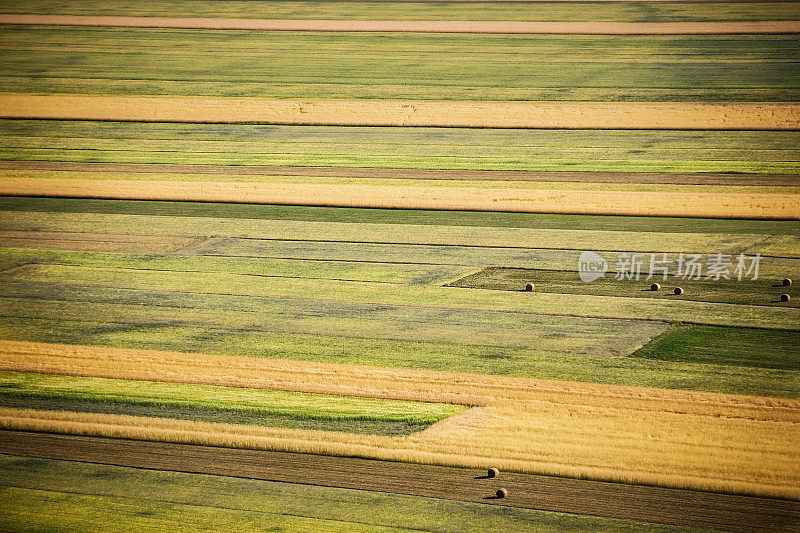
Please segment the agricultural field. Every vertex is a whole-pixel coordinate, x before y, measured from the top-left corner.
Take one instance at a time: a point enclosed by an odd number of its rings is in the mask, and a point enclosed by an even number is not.
[[[800,138],[800,9],[796,2],[614,1],[293,2],[233,1],[10,1],[0,5],[0,507],[0,530],[168,530],[178,519],[187,529],[313,531],[792,531],[800,521]]]

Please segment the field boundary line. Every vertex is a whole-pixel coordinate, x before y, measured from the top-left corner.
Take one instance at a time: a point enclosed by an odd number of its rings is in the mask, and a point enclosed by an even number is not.
[[[274,19],[197,18],[49,15],[0,15],[0,24],[13,25],[49,25],[103,27],[166,28],[224,30],[353,32],[405,32],[450,33],[536,34],[627,35],[710,35],[733,34],[787,34],[800,33],[800,21],[694,22],[660,22],[652,23],[630,22],[530,22],[508,21],[407,21],[385,20],[320,20]]]
[[[91,120],[110,121],[201,123],[250,123],[286,125],[393,126],[494,128],[581,129],[754,130],[800,130],[800,103],[655,103],[637,102],[589,103],[461,101],[339,100],[284,100],[280,99],[150,96],[33,95],[0,92],[0,118],[13,119]]]
[[[637,191],[586,191],[547,189],[521,189],[362,185],[307,184],[282,183],[100,180],[45,178],[0,178],[0,196],[17,196],[208,202],[375,208],[387,208],[570,214],[786,220],[800,220],[800,202],[797,194],[761,193],[716,193]]]

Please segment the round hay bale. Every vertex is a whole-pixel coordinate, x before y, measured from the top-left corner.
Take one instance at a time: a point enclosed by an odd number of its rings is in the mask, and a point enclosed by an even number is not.
[[[676,287],[674,290],[674,294],[676,295],[680,295],[684,294],[684,289],[680,287]]]
[[[508,490],[505,488],[499,488],[496,493],[496,497],[499,499],[505,498],[508,494]]]
[[[780,296],[780,301],[782,302],[786,302],[790,301],[790,295],[785,293]]]
[[[535,287],[534,283],[527,283],[525,287],[525,291],[533,291]]]
[[[792,285],[792,280],[789,278],[784,278],[782,281],[782,285],[788,287]]]
[[[487,473],[487,477],[490,478],[494,478],[498,476],[499,474],[499,470],[496,468],[489,468]]]
[[[660,290],[661,286],[659,283],[653,283],[650,288],[652,292],[653,291],[657,291]]]

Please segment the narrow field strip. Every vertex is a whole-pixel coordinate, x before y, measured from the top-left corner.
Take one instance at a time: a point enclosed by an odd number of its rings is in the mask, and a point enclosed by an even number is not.
[[[800,223],[795,221],[765,221],[718,219],[708,219],[573,215],[533,214],[519,213],[339,208],[222,203],[106,200],[10,197],[0,197],[0,210],[10,216],[14,214],[61,214],[67,216],[72,213],[139,216],[178,217],[191,220],[200,216],[208,220],[224,218],[234,225],[253,220],[294,221],[360,224],[385,224],[419,226],[441,226],[471,228],[494,228],[499,232],[504,228],[577,231],[590,230],[597,232],[624,231],[635,229],[635,241],[646,240],[646,235],[655,232],[665,238],[672,233],[682,233],[685,242],[691,242],[694,234],[708,234],[732,236],[745,234],[767,236],[793,235],[800,232]],[[197,231],[195,236],[208,235],[203,231]],[[30,228],[30,219],[26,221],[26,227]]]
[[[249,296],[289,301],[302,295],[302,301],[335,306],[339,304],[365,305],[374,311],[369,318],[350,322],[349,327],[369,328],[382,322],[383,315],[369,306],[398,306],[413,314],[429,310],[435,316],[437,311],[457,309],[468,313],[512,313],[518,321],[533,320],[538,315],[608,319],[647,320],[794,330],[800,329],[800,309],[785,307],[749,306],[707,302],[570,294],[499,291],[466,288],[398,285],[329,280],[325,285],[313,279],[289,278],[274,279],[234,274],[187,272],[180,277],[171,272],[104,269],[92,269],[55,265],[31,265],[3,274],[8,282],[63,284],[79,287],[100,287],[141,290],[153,290],[212,295]],[[60,313],[75,313],[58,302],[48,307],[43,300],[35,309],[27,309],[22,300],[8,298],[3,301],[4,311],[9,317],[21,312],[45,314],[40,318],[53,318]],[[440,331],[431,324],[418,325],[434,336],[450,336],[460,327],[457,322]],[[135,306],[124,306],[126,319],[147,320],[147,311]],[[273,320],[272,327],[279,327],[280,317],[257,316],[247,313],[255,321]],[[214,310],[192,309],[197,319],[210,319]],[[324,327],[333,328],[341,318],[332,317]],[[312,317],[319,323],[324,317]],[[491,332],[484,329],[484,335],[491,336]],[[216,321],[224,319],[216,313]]]
[[[788,1],[728,2],[715,0],[711,2],[648,0],[640,3],[633,0],[614,1],[610,0],[589,1],[573,0],[558,2],[535,0],[461,0],[438,2],[428,0],[412,1],[364,2],[348,1],[301,2],[288,0],[272,1],[225,2],[194,0],[178,0],[166,5],[156,0],[145,0],[137,2],[119,2],[112,5],[96,0],[80,2],[68,1],[54,5],[45,1],[6,0],[0,8],[0,12],[11,14],[81,15],[88,16],[204,17],[213,18],[292,19],[417,20],[490,20],[660,22],[685,21],[710,21],[796,20],[800,14],[796,5]],[[533,5],[536,9],[524,9]],[[714,9],[708,8],[710,2]]]
[[[4,407],[22,407],[48,410],[124,414],[139,411],[145,416],[267,426],[390,435],[400,435],[422,430],[435,423],[464,411],[466,406],[302,393],[265,389],[253,389],[96,378],[77,377],[15,372],[0,372],[0,404]]]
[[[561,228],[469,226],[454,225],[377,222],[353,222],[220,217],[214,216],[189,216],[148,214],[14,211],[0,211],[0,227],[21,231],[87,233],[202,238],[228,237],[244,239],[314,241],[327,242],[489,247],[494,248],[517,248],[610,251],[644,251],[710,253],[739,253],[765,242],[771,233],[761,233],[716,231],[707,233],[696,231],[691,232],[671,231],[666,227],[661,231],[634,231],[639,223],[647,230],[648,219],[630,219],[633,225],[626,231],[622,229],[605,230],[585,228],[577,229]],[[772,256],[791,256],[800,243],[800,239],[791,228],[789,234],[778,236],[770,247]],[[391,216],[403,217],[403,211],[392,211]],[[672,229],[680,229],[679,221],[672,219],[676,224]]]
[[[0,425],[6,429],[46,431],[341,455],[348,455],[415,462],[481,467],[494,465],[510,470],[798,498],[800,472],[795,444],[800,423],[800,404],[795,400],[724,395],[444,373],[228,357],[8,342],[1,342],[0,363],[6,370],[74,373],[78,367],[83,375],[143,378],[146,374],[160,381],[207,383],[222,381],[235,386],[282,388],[288,390],[315,388],[329,394],[355,391],[358,395],[433,401],[452,401],[485,406],[446,420],[420,433],[401,437],[387,437],[277,429],[112,415],[0,409]]]
[[[243,165],[350,166],[381,168],[530,171],[607,171],[775,174],[797,174],[800,170],[800,148],[800,131],[582,130],[373,127],[235,125],[212,124],[18,120],[0,120],[0,159],[29,161],[170,164],[206,164],[228,166],[233,170]]]
[[[595,191],[544,189],[517,189],[364,185],[334,184],[169,181],[138,181],[0,177],[0,195],[143,200],[232,202],[289,205],[307,205],[340,207],[459,210],[608,215],[720,218],[744,218],[768,220],[800,220],[800,202],[797,194],[689,192]]]
[[[785,34],[800,33],[800,21],[635,23],[631,22],[527,22],[505,21],[421,21],[315,20],[178,18],[156,17],[78,16],[64,15],[0,15],[0,24],[14,25],[93,26],[153,28],[176,28],[222,30],[288,31],[365,32],[480,33],[535,34],[639,35],[709,35],[732,34]]]
[[[522,531],[534,527],[542,533],[562,533],[588,527],[597,533],[610,533],[621,527],[630,532],[670,533],[674,528],[649,523],[621,522],[600,516],[619,516],[620,508],[610,504],[605,512],[594,512],[591,517],[525,509],[521,498],[513,500],[514,507],[485,505],[499,500],[480,500],[481,493],[490,486],[490,480],[463,481],[472,477],[473,471],[432,468],[425,474],[420,466],[376,462],[374,471],[364,467],[374,462],[236,450],[218,450],[215,459],[213,449],[203,450],[209,460],[198,460],[196,448],[182,446],[186,460],[182,468],[174,461],[180,453],[166,445],[157,453],[153,444],[119,440],[118,453],[110,463],[140,467],[136,469],[89,462],[102,460],[107,440],[27,434],[4,432],[0,435],[0,453],[16,447],[17,454],[0,456],[0,486],[31,492],[4,506],[7,517],[3,525],[13,530],[13,524],[25,519],[64,528],[60,511],[42,516],[39,498],[60,494],[64,498],[100,497],[98,508],[87,513],[85,524],[95,525],[99,515],[108,521],[110,530],[124,517],[134,524],[143,519],[148,525],[159,519],[167,529],[178,521],[187,522],[181,528],[216,529],[225,528],[228,522],[214,521],[209,527],[184,517],[187,507],[219,509],[245,522],[244,530],[269,529],[275,517],[327,520],[325,532],[336,522],[349,524],[347,531],[364,531],[371,525],[437,532],[484,530]],[[777,525],[790,516],[795,502],[703,495],[697,503],[715,510],[714,498],[740,502],[732,520],[749,515],[754,523]],[[61,447],[62,452],[81,449],[83,462],[31,458],[38,453],[46,458],[57,442],[74,444]],[[109,513],[104,498],[125,500],[133,512]],[[414,494],[427,479],[431,488],[440,487],[433,499],[398,494]],[[136,464],[131,462],[139,451],[147,455],[148,448],[163,460]],[[349,473],[351,479],[371,492],[335,488]],[[673,522],[668,511],[663,515],[633,515],[647,522]],[[247,520],[249,513],[271,515],[265,524],[251,525]],[[162,513],[135,512],[157,505],[171,505]],[[714,511],[702,523],[726,523]],[[409,483],[405,491],[388,483],[391,478]],[[208,474],[186,473],[201,465],[208,467]],[[261,470],[267,464],[274,465],[274,473]],[[752,503],[765,504],[764,511],[758,511]],[[555,480],[536,478],[530,484]],[[307,477],[305,473],[317,470],[317,477]],[[517,495],[528,494],[528,490],[514,490]],[[267,479],[283,479],[288,482],[263,481]],[[432,474],[438,470],[452,477]],[[46,508],[54,509],[54,497]],[[694,520],[677,521],[683,526]],[[473,490],[473,498],[463,498]],[[221,504],[218,494],[226,495]]]
[[[384,126],[506,128],[722,130],[800,130],[800,104],[788,103],[611,103],[383,101],[327,100],[271,100],[254,98],[89,96],[85,95],[26,95],[3,93],[0,97],[0,118],[12,119],[85,120],[202,123],[251,123],[285,125]]]
[[[212,180],[211,176],[232,176],[262,179],[273,176],[285,177],[289,176],[323,178],[418,180],[433,181],[466,181],[546,183],[635,184],[644,185],[754,187],[797,187],[800,176],[792,174],[697,173],[627,172],[513,171],[379,168],[351,167],[323,167],[174,164],[118,163],[85,163],[65,161],[0,161],[0,169],[6,177],[16,177],[23,172],[29,177],[46,177],[92,175],[109,177],[130,174],[138,175],[203,176],[205,180]]]

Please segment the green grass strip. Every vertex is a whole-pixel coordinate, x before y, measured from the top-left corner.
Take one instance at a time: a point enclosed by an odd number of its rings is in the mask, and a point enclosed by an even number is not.
[[[800,73],[796,67],[797,41],[793,35],[643,35],[633,36],[477,34],[326,32],[272,32],[126,28],[87,28],[40,26],[7,26],[0,28],[0,91],[23,93],[121,94],[240,96],[273,98],[582,101],[797,101],[800,97]],[[136,42],[136,53],[131,53],[130,42]]]
[[[10,197],[0,197],[0,211],[27,211],[33,213],[90,213],[240,219],[295,220],[301,221],[363,223],[527,228],[548,229],[591,229],[601,231],[622,231],[680,233],[784,234],[800,235],[800,221],[767,221],[684,218],[546,214],[457,211],[408,210],[264,205],[187,202],[110,200]]]
[[[796,332],[786,332],[749,328],[734,328],[692,325],[676,325],[635,352],[633,357],[670,361],[711,364],[721,364],[787,370],[800,370],[800,335]]]
[[[140,123],[72,121],[0,120],[0,160],[69,161],[74,162],[297,166],[485,170],[754,173],[759,174],[800,174],[800,132],[784,131],[563,130],[388,127],[291,126]]]
[[[286,418],[290,427],[298,427],[290,423],[292,419],[309,421],[336,422],[325,427],[347,432],[349,422],[368,421],[388,423],[390,433],[398,433],[397,422],[419,429],[464,411],[467,407],[459,405],[303,393],[264,389],[255,389],[86,377],[80,377],[18,372],[0,372],[0,397],[16,407],[25,407],[25,398],[32,399],[32,408],[43,405],[41,400],[51,400],[50,409],[58,409],[60,400],[66,400],[68,406],[80,406],[72,402],[90,402],[121,406],[115,413],[124,412],[125,405],[169,408],[163,414],[178,413],[170,408],[181,408],[186,411],[179,418],[194,419],[190,411],[232,411],[230,423],[241,421],[236,414],[250,414],[249,423],[258,423],[258,417],[263,415],[269,422]],[[101,413],[87,405],[83,410]],[[381,424],[373,424],[368,429],[380,429]],[[225,417],[217,417],[214,421],[225,421]]]

